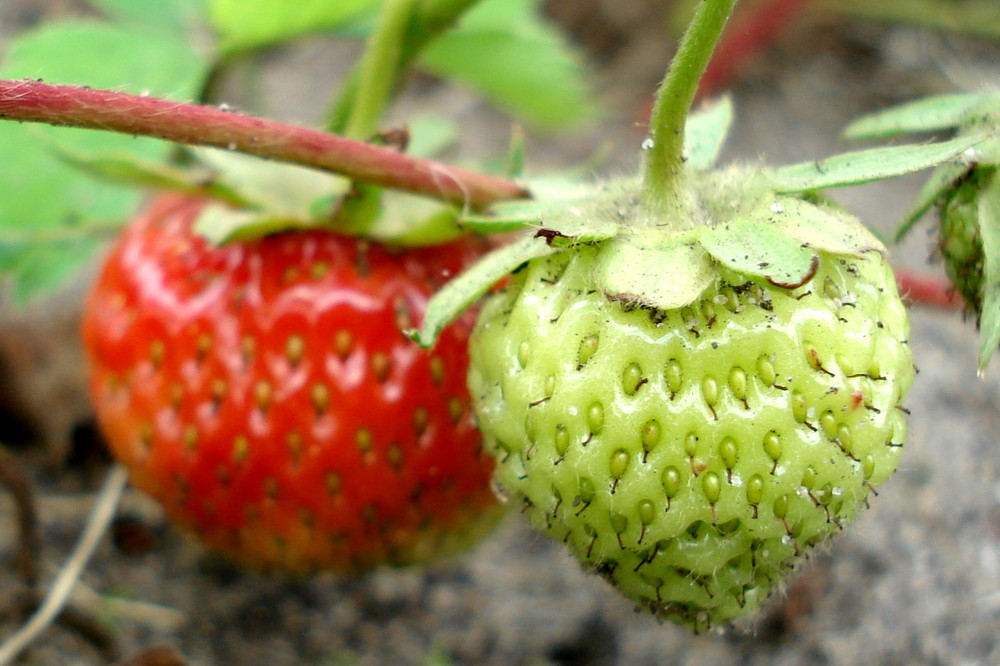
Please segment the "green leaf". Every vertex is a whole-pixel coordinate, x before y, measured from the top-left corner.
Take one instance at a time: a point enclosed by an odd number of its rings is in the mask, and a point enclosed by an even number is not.
[[[53,145],[52,149],[58,159],[67,164],[102,181],[128,186],[161,190],[173,190],[191,194],[211,197],[239,207],[253,207],[252,203],[221,183],[206,177],[206,173],[199,173],[161,163],[143,160],[131,153],[109,152],[88,155],[75,153],[58,145]]]
[[[980,324],[979,371],[983,372],[1000,343],[1000,178],[995,170],[987,185],[981,192],[979,202],[979,221],[983,250],[983,301]]]
[[[25,293],[54,282],[67,266],[80,266],[98,244],[48,243],[44,252],[32,246],[31,238],[41,232],[72,227],[84,237],[92,227],[121,223],[135,208],[142,194],[133,190],[96,184],[89,175],[57,158],[50,149],[54,144],[77,156],[127,152],[149,162],[163,159],[173,147],[160,141],[101,132],[5,122],[0,124],[0,141],[6,163],[17,167],[5,169],[0,184],[0,235],[10,242],[5,249],[8,259],[17,254],[16,247],[25,253],[25,259],[8,261],[16,280],[26,280]],[[25,33],[13,40],[0,72],[2,78],[41,77],[53,82],[110,88],[190,99],[201,87],[208,65],[175,34],[155,33],[98,23],[49,24],[36,31]],[[26,244],[16,243],[17,234],[24,235]],[[53,275],[52,280],[43,277],[47,270]]]
[[[971,168],[967,164],[947,163],[935,169],[930,177],[921,190],[913,204],[898,226],[895,235],[895,240],[899,241],[909,232],[917,221],[934,205],[939,201],[952,186],[957,181]]]
[[[386,244],[400,246],[430,246],[450,241],[460,236],[465,231],[458,223],[459,209],[425,197],[385,189],[381,194],[381,210],[373,226],[367,230],[367,235]]]
[[[429,301],[420,331],[409,333],[423,348],[433,346],[442,330],[488,291],[490,287],[528,261],[558,252],[542,238],[527,235],[517,241],[494,250],[468,270],[451,281]]]
[[[192,148],[192,152],[203,162],[218,173],[218,183],[271,216],[308,221],[316,215],[311,205],[318,199],[345,194],[350,186],[349,181],[343,177],[296,165],[265,160],[254,156],[212,148]]]
[[[432,113],[426,113],[412,117],[408,122],[409,142],[405,152],[415,157],[426,158],[434,158],[455,144],[459,138],[459,131],[455,124],[443,115]]]
[[[701,171],[710,169],[716,161],[733,121],[734,113],[732,99],[727,95],[715,101],[709,106],[688,117],[685,132],[685,143],[686,163],[689,168]]]
[[[848,11],[863,17],[891,22],[897,24],[906,22],[938,30],[949,30],[977,35],[1000,38],[1000,5],[994,0],[907,0],[903,1],[843,0],[815,0],[816,9]]]
[[[171,33],[179,37],[207,24],[207,0],[88,0],[91,4],[103,11],[116,22],[128,24],[156,32]]]
[[[710,256],[698,242],[675,241],[663,243],[641,236],[617,236],[606,242],[599,251],[594,270],[595,283],[611,298],[618,299],[646,307],[666,310],[685,306],[696,300],[717,275]]]
[[[700,234],[701,245],[719,262],[737,272],[762,277],[779,286],[799,286],[809,280],[815,271],[816,254],[803,244],[772,224],[771,220],[760,215],[736,218],[735,220],[712,227],[702,227]],[[772,218],[782,213],[768,212]]]
[[[582,57],[552,25],[541,18],[538,0],[483,0],[464,16],[458,28],[443,35],[427,47],[419,59],[420,66],[436,75],[471,85],[493,102],[531,123],[547,128],[562,128],[591,119],[597,114],[597,105],[588,84]]]
[[[195,232],[215,244],[220,245],[225,243],[255,239],[266,235],[288,230],[315,228],[315,224],[312,220],[288,217],[266,211],[235,209],[217,202],[204,207],[194,225]]]
[[[971,106],[975,104],[980,96],[973,93],[963,93],[932,96],[858,118],[843,130],[843,136],[850,140],[884,139],[910,133],[934,132],[958,128],[965,118]]]
[[[955,158],[988,138],[987,134],[978,133],[970,136],[962,136],[946,141],[928,144],[913,144],[864,150],[837,155],[820,161],[806,162],[780,168],[773,173],[772,181],[775,191],[786,194],[806,192],[819,189],[857,185],[897,176],[937,166]]]
[[[210,15],[212,23],[219,34],[222,50],[228,54],[263,47],[310,33],[331,29],[351,21],[377,4],[378,0],[210,0]]]
[[[104,236],[91,233],[68,234],[62,239],[36,239],[28,238],[0,242],[0,263],[4,272],[16,276],[11,293],[16,303],[25,303],[34,297],[59,288],[88,265],[95,254],[107,240]]]

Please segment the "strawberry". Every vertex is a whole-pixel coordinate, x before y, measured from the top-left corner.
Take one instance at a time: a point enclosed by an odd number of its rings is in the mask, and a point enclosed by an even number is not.
[[[216,247],[191,231],[206,201],[186,195],[161,195],[125,232],[111,252],[87,303],[83,332],[91,371],[91,391],[99,422],[114,455],[128,467],[134,484],[160,502],[173,521],[195,533],[211,548],[254,567],[307,571],[322,569],[356,571],[383,564],[402,565],[452,553],[487,533],[500,513],[488,485],[492,462],[483,452],[465,388],[469,318],[449,328],[434,353],[424,352],[399,332],[420,321],[430,292],[482,251],[474,239],[437,247],[395,252],[380,245],[319,230],[282,233]]]
[[[648,181],[628,180],[599,185],[567,198],[495,206],[496,223],[472,219],[476,224],[509,226],[515,218],[527,221],[535,231],[491,254],[435,296],[419,339],[427,345],[445,322],[484,293],[493,280],[513,270],[509,284],[485,302],[470,342],[469,388],[487,449],[496,457],[495,487],[540,530],[564,543],[586,568],[603,576],[643,610],[699,631],[757,610],[804,555],[848,525],[897,466],[907,430],[902,400],[914,377],[906,314],[881,243],[860,222],[837,208],[779,192],[776,183],[800,178],[803,169],[776,171],[741,166],[707,170],[712,156],[692,151],[680,192],[661,202],[648,196]]]
[[[971,169],[964,177],[943,194],[939,209],[940,225],[940,250],[949,279],[961,295],[968,309],[975,317],[978,323],[982,311],[984,292],[983,274],[984,260],[979,208],[980,194],[994,178],[996,167]]]
[[[797,286],[781,286],[718,265],[698,298],[681,308],[658,309],[609,291],[593,278],[605,246],[584,246],[529,262],[506,291],[492,298],[483,311],[471,344],[470,387],[487,444],[498,460],[496,479],[501,492],[517,502],[535,526],[567,544],[575,556],[649,611],[700,630],[756,609],[802,554],[852,522],[871,491],[895,470],[905,434],[904,415],[898,404],[912,377],[905,311],[895,291],[892,272],[878,251],[856,257],[817,252],[814,271]]]

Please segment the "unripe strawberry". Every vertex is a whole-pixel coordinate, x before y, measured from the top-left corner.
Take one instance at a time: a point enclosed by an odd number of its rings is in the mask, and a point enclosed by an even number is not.
[[[502,493],[520,504],[534,525],[564,542],[584,564],[609,579],[630,598],[660,616],[701,629],[756,609],[802,554],[853,520],[872,490],[894,472],[905,435],[904,414],[898,406],[913,377],[906,316],[886,261],[877,251],[853,258],[820,253],[814,276],[799,287],[784,289],[721,267],[709,286],[691,305],[663,311],[612,299],[592,280],[600,246],[586,247],[533,261],[484,309],[471,344],[470,389],[487,443],[499,462],[494,476]]]
[[[980,229],[980,198],[983,191],[988,186],[996,172],[995,166],[971,169],[965,177],[944,194],[939,210],[940,228],[940,249],[949,279],[961,295],[969,311],[973,313],[978,321],[983,305],[983,279],[984,257],[982,235]]]

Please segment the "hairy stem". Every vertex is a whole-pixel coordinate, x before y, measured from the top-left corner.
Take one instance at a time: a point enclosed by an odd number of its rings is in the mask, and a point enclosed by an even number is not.
[[[367,48],[359,64],[359,78],[344,135],[349,138],[368,141],[377,130],[383,113],[403,67],[403,45],[414,16],[417,0],[387,0],[383,3],[375,30],[368,42]]]
[[[644,174],[644,197],[647,208],[656,213],[672,213],[685,206],[684,133],[687,116],[698,89],[699,81],[707,66],[716,45],[737,0],[701,0],[676,52],[656,98],[649,124],[650,145],[645,155]]]
[[[528,197],[527,190],[513,182],[432,161],[413,158],[389,148],[376,146],[300,127],[257,118],[213,107],[186,104],[163,99],[79,87],[53,85],[31,80],[0,80],[0,119],[46,123],[52,125],[102,130],[163,139],[183,144],[213,146],[337,173],[358,181],[424,195],[475,209],[499,200]]]
[[[411,29],[406,32],[400,46],[401,49],[391,83],[390,90],[398,84],[401,76],[413,62],[425,46],[452,27],[466,11],[480,0],[422,0],[415,9]],[[328,128],[331,132],[345,133],[359,91],[362,63],[358,63],[348,79],[330,114]]]

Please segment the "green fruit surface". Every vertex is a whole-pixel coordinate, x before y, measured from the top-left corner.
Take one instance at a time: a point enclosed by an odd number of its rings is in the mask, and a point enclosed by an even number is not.
[[[795,289],[781,288],[721,269],[715,282],[689,307],[657,312],[609,299],[592,285],[593,264],[599,246],[580,246],[572,251],[532,261],[486,304],[471,342],[470,390],[487,445],[499,462],[494,476],[500,493],[521,504],[533,524],[566,544],[586,566],[603,575],[634,601],[659,616],[701,630],[757,609],[803,553],[853,520],[874,488],[894,473],[905,436],[904,412],[899,405],[913,378],[907,319],[888,264],[877,251],[860,258],[821,254],[813,280]]]

